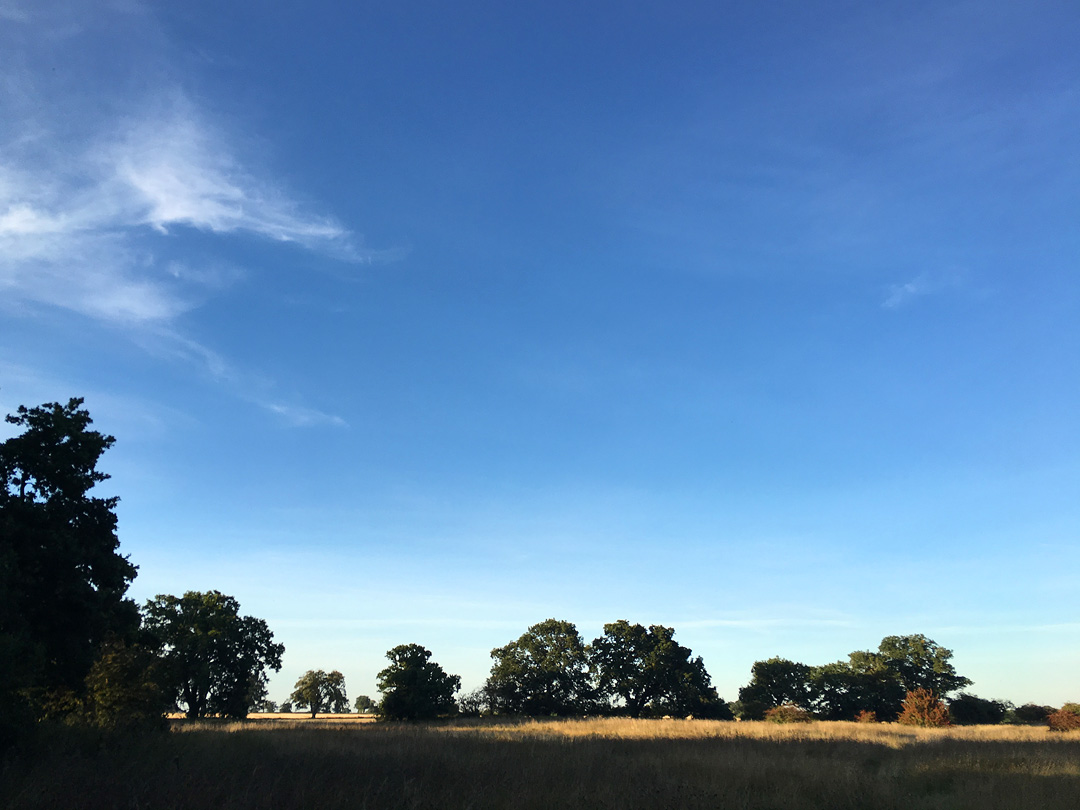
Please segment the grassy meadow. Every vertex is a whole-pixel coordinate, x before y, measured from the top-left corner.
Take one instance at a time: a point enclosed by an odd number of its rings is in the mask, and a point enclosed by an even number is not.
[[[1054,734],[1043,727],[990,726],[925,729],[885,724],[825,723],[786,725],[685,720],[594,719],[534,721],[478,720],[416,725],[372,722],[355,716],[308,719],[280,714],[239,723],[172,721],[169,733],[109,741],[69,729],[54,729],[5,764],[0,777],[0,806],[7,808],[201,808],[223,810],[234,808],[461,808],[755,808],[785,810],[808,808],[1075,810],[1080,806],[1080,733]]]

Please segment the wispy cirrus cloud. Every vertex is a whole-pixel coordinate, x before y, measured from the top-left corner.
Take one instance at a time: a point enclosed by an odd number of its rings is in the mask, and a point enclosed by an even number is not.
[[[899,309],[909,305],[920,299],[959,289],[963,284],[963,275],[958,272],[950,272],[938,274],[932,274],[924,272],[908,281],[891,285],[888,289],[887,294],[882,303],[882,307],[888,309]]]
[[[351,262],[371,257],[354,248],[352,234],[332,218],[310,214],[272,184],[258,179],[244,169],[225,138],[203,121],[188,101],[177,96],[165,109],[129,118],[68,158],[70,146],[53,142],[47,132],[10,140],[0,159],[0,287],[9,306],[58,306],[100,320],[127,324],[167,322],[196,305],[210,276],[204,269],[178,273],[176,262],[162,260],[173,230],[184,227],[215,234],[243,232],[280,242],[289,242]]]

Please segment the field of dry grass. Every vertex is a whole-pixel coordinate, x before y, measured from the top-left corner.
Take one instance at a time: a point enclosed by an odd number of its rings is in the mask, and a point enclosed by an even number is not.
[[[734,808],[782,810],[817,808],[948,810],[1075,810],[1080,804],[1080,734],[1052,734],[1038,727],[981,727],[930,729],[848,723],[817,723],[787,726],[758,723],[608,719],[529,721],[478,720],[426,725],[370,723],[356,717],[305,719],[295,716],[278,719],[260,717],[244,723],[174,723],[172,733],[107,745],[66,732],[43,737],[33,749],[6,764],[0,778],[0,806],[14,808],[413,808]]]

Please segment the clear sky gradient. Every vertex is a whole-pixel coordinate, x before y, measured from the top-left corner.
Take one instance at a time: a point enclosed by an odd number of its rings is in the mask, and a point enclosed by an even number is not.
[[[587,641],[616,619],[675,626],[678,639],[702,656],[722,696],[733,700],[755,660],[778,655],[818,665],[876,645],[885,634],[925,633],[947,647],[979,696],[1053,704],[1077,699],[1080,664],[1080,10],[1074,2],[807,2],[283,3],[0,0],[0,409],[83,396],[99,428],[118,437],[102,464],[119,504],[121,548],[140,567],[132,597],[218,588],[267,621],[287,651],[270,696],[282,700],[305,669],[343,670],[350,695],[370,694],[390,646],[418,642],[470,689],[489,671],[489,653],[548,616],[575,622]]]

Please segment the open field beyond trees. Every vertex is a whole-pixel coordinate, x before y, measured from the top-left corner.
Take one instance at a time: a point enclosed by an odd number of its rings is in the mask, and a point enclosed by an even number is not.
[[[257,719],[241,723],[172,721],[170,733],[109,740],[77,728],[42,729],[33,744],[8,761],[0,778],[0,805],[10,808],[473,808],[819,808],[1075,809],[1080,792],[1080,734],[1056,734],[1043,727],[974,726],[931,729],[882,724],[828,722],[788,725],[753,722],[605,719],[518,721],[491,719],[425,724],[372,723],[350,719]]]

